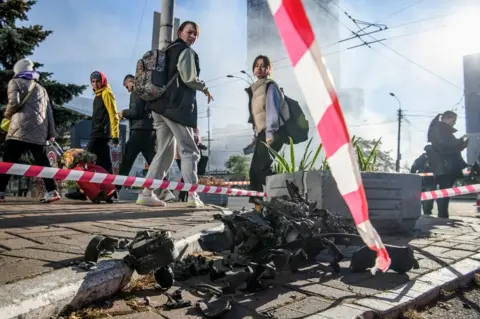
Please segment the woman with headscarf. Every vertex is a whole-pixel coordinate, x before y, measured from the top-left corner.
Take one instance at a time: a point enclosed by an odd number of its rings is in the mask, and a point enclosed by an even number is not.
[[[3,160],[6,162],[17,163],[23,153],[30,151],[34,159],[35,165],[46,167],[51,167],[47,154],[46,147],[46,141],[54,142],[55,138],[55,127],[52,110],[48,94],[44,87],[38,83],[40,75],[34,69],[34,65],[32,61],[28,59],[21,59],[14,66],[14,78],[8,82],[8,103],[3,116],[10,121],[6,138]],[[52,202],[62,198],[58,195],[56,182],[52,179],[44,178],[45,187],[47,192],[41,202]],[[11,175],[3,174],[0,177],[0,202],[5,200],[5,191]]]
[[[434,174],[439,189],[451,188],[457,179],[463,176],[462,170],[468,166],[462,157],[461,153],[467,146],[469,140],[467,134],[458,139],[453,134],[458,131],[454,128],[457,118],[457,114],[452,111],[447,111],[442,114],[438,114],[431,122],[428,131],[428,140],[431,144],[431,148],[426,149],[432,171]],[[449,218],[448,206],[449,204],[449,197],[437,199],[438,212],[438,216],[444,218]]]

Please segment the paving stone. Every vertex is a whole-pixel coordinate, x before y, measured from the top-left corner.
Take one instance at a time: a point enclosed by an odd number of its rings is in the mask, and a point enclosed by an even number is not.
[[[242,306],[255,312],[260,313],[275,309],[298,301],[307,298],[307,295],[281,287],[275,287],[264,291],[260,292],[253,294],[255,295],[248,296],[238,299],[238,304]]]
[[[127,304],[125,300],[120,299],[118,300],[114,300],[110,307],[106,308],[103,308],[106,314],[110,316],[116,316],[134,313],[134,310],[130,308]]]
[[[308,317],[304,319],[333,319],[358,318],[369,319],[373,319],[375,315],[371,309],[357,305],[353,304],[343,304],[335,307],[330,308],[312,316]]]
[[[455,247],[455,249],[460,250],[465,250],[469,251],[478,252],[480,251],[480,246],[479,244],[475,244],[467,243],[469,244],[463,243],[465,244],[459,244],[459,245]]]
[[[4,232],[0,232],[0,240],[10,239],[14,238],[18,238],[10,234]]]
[[[22,259],[22,258],[13,257],[5,256],[0,255],[0,266],[6,264],[16,262]]]
[[[350,291],[347,291],[335,288],[322,284],[305,281],[298,282],[293,282],[284,286],[289,287],[293,289],[306,294],[312,294],[319,295],[328,299],[341,299],[352,300],[358,299],[358,296],[354,293]]]
[[[435,246],[447,248],[453,248],[461,244],[455,241],[438,241],[433,243],[432,246]]]
[[[21,235],[24,238],[36,240],[40,240],[38,238],[54,236],[53,235],[59,236],[64,235],[64,236],[81,234],[80,232],[72,230],[59,230],[57,231],[53,230],[49,230],[51,231],[35,232],[25,232],[17,235]]]
[[[419,277],[419,280],[435,285],[439,286],[443,289],[449,290],[453,290],[467,283],[473,278],[473,273],[477,271],[480,267],[480,262],[472,259],[467,258],[452,265],[448,267],[437,270],[423,276]]]
[[[430,257],[427,255],[438,256],[442,256],[443,258],[443,253],[450,250],[449,248],[440,247],[436,246],[430,246],[422,248],[418,251],[418,254],[425,255],[423,256]]]
[[[332,303],[329,301],[319,297],[309,297],[290,304],[262,314],[270,316],[278,319],[282,318],[288,319],[302,317],[312,315],[320,312],[328,308]]]
[[[372,295],[378,292],[377,290],[371,288],[365,287],[360,285],[359,282],[351,283],[346,279],[345,278],[345,277],[349,278],[346,276],[342,277],[344,278],[339,279],[335,279],[323,281],[320,282],[321,284],[334,288],[349,292],[353,294],[357,294],[361,296],[365,296]],[[371,273],[370,276],[372,276]]]
[[[428,269],[431,270],[435,270],[447,265],[449,264],[441,260],[435,260],[428,258],[419,258],[417,260],[419,264],[420,268]],[[413,269],[410,271],[414,272],[417,270]]]
[[[61,265],[49,263],[47,264],[43,261],[28,259],[24,259],[11,263],[6,263],[1,266],[0,277],[0,284],[5,284],[17,281],[23,279],[28,278],[48,272],[53,270],[53,269],[61,267]]]
[[[141,312],[124,315],[118,316],[113,317],[113,318],[118,319],[163,319],[165,318],[155,312],[149,311],[145,312]]]
[[[38,245],[38,243],[28,240],[21,238],[16,238],[12,239],[0,240],[0,246],[6,247],[8,249],[13,250]]]
[[[408,244],[415,247],[422,248],[427,246],[430,245],[436,241],[432,239],[418,238],[420,239],[415,239],[410,241]]]
[[[383,292],[383,293],[357,301],[356,304],[373,309],[378,310],[383,316],[382,318],[386,316],[393,316],[397,313],[399,309],[403,308],[413,302],[413,298],[409,297],[410,296],[389,292]]]
[[[405,283],[411,278],[406,274],[400,274],[390,271],[386,273],[380,272],[368,279],[364,281],[358,283],[357,286],[361,286],[375,290],[380,291],[391,289]]]
[[[83,256],[76,254],[78,255],[68,253],[56,252],[37,249],[29,248],[27,249],[15,250],[2,253],[4,255],[16,257],[33,259],[45,261],[50,262],[55,262],[65,264],[69,264],[73,260],[83,258]]]
[[[452,250],[442,253],[442,257],[444,258],[448,258],[452,259],[456,261],[462,259],[463,259],[471,255],[475,254],[474,252],[463,250],[452,249]]]
[[[430,284],[424,282],[419,280],[412,280],[407,283],[389,291],[390,292],[396,294],[400,294],[405,295],[413,299],[414,306],[420,307],[426,305],[436,298],[440,292],[440,287]]]
[[[86,247],[80,247],[76,245],[75,246],[52,242],[46,242],[45,244],[39,245],[34,248],[43,250],[61,252],[73,254],[78,255],[83,255]]]

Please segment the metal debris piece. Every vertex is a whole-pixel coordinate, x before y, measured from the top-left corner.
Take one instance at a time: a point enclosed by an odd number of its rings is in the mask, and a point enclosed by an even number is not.
[[[170,266],[165,266],[155,271],[154,276],[156,281],[160,286],[160,287],[164,289],[168,289],[173,286],[174,282],[174,274]]]
[[[213,264],[213,261],[209,261],[203,256],[197,255],[199,256],[188,255],[182,260],[176,261],[172,266],[173,273],[176,280],[183,281],[195,276],[204,275],[208,274]]]
[[[173,262],[178,256],[178,252],[174,244],[174,240],[172,237],[170,232],[162,231],[153,232],[145,231],[139,231],[132,242],[128,244],[129,254],[124,259],[129,266],[136,270],[138,274],[143,275],[166,266]]]
[[[414,255],[413,249],[408,246],[394,246],[385,244],[386,249],[390,257],[391,261],[390,269],[398,273],[402,274],[406,273],[412,269],[419,269],[419,265]],[[374,267],[376,258],[376,253],[367,246],[363,246],[355,252],[353,254],[350,266],[350,269],[354,272],[363,272],[370,268]]]
[[[198,311],[207,318],[219,318],[223,317],[226,313],[232,309],[232,304],[231,299],[227,297],[222,297],[224,298],[217,299],[211,302],[206,303],[202,301],[198,301],[195,306]]]
[[[86,248],[84,255],[84,262],[92,262],[96,263],[103,252],[114,252],[115,248],[118,244],[118,239],[106,236],[101,235],[97,235],[90,241]]]
[[[165,293],[166,297],[167,296],[168,300],[164,307],[165,310],[171,310],[189,307],[191,306],[191,301],[183,299],[182,292],[180,288],[172,293]]]

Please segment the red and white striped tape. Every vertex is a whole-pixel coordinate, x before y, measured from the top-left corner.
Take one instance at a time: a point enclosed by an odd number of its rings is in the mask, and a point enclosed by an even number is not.
[[[468,194],[476,193],[480,193],[480,184],[472,184],[474,185],[469,185],[438,190],[422,192],[421,195],[421,199],[422,201],[435,199],[440,198],[451,197]]]
[[[225,183],[225,184],[230,185],[250,185],[250,182],[248,181],[228,181],[226,182]]]
[[[376,265],[372,269],[373,274],[379,269],[385,272],[389,268],[391,260],[378,234],[369,219],[368,206],[359,168],[348,131],[333,83],[331,75],[325,65],[325,60],[315,39],[314,33],[305,11],[301,0],[268,0],[270,8],[296,75],[298,84],[302,91],[311,115],[316,123],[318,132],[323,143],[325,154],[340,193],[348,206],[358,230],[365,244],[377,253]]]
[[[266,195],[261,192],[233,189],[229,187],[223,187],[184,183],[165,180],[108,174],[75,170],[55,168],[4,162],[0,162],[0,174],[5,174],[21,176],[26,176],[44,178],[50,178],[58,180],[63,180],[89,182],[103,184],[107,184],[120,185],[130,187],[136,187],[157,188],[181,191],[188,191],[204,193],[225,194],[232,196],[256,196],[263,197]]]
[[[424,176],[434,176],[434,174],[432,173],[415,173],[415,175]],[[468,176],[470,173],[470,171],[465,171],[463,172],[464,176]]]

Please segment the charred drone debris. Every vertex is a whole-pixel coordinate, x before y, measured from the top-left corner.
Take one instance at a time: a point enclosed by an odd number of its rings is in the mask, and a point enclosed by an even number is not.
[[[196,309],[209,318],[218,317],[232,309],[232,298],[239,293],[254,293],[272,287],[270,279],[275,279],[279,272],[287,271],[293,273],[306,266],[317,264],[325,267],[326,272],[340,273],[340,262],[345,258],[338,246],[362,246],[363,243],[354,225],[340,215],[325,209],[319,209],[316,202],[306,199],[292,182],[287,181],[288,196],[277,197],[267,201],[259,201],[262,211],[250,210],[234,211],[232,215],[217,214],[213,217],[224,224],[224,231],[205,234],[199,238],[199,243],[203,250],[216,254],[216,258],[210,258],[200,254],[183,256],[178,252],[170,232],[162,231],[140,231],[132,241],[115,239],[104,236],[96,236],[89,244],[85,253],[85,261],[94,264],[103,253],[118,249],[128,249],[128,254],[123,260],[141,276],[153,272],[155,280],[168,296],[167,310],[193,306],[188,302],[182,300],[180,290],[170,294],[166,292],[177,281],[181,282],[193,277],[204,276],[210,284],[198,284],[193,288],[214,298],[207,303],[199,302],[195,305]],[[411,247],[386,246],[392,260],[392,270],[403,274],[418,266]],[[365,246],[358,249],[353,255],[350,267],[351,272],[365,271],[375,265],[376,253]],[[327,251],[331,257],[329,267],[324,266],[316,260],[323,251]]]

